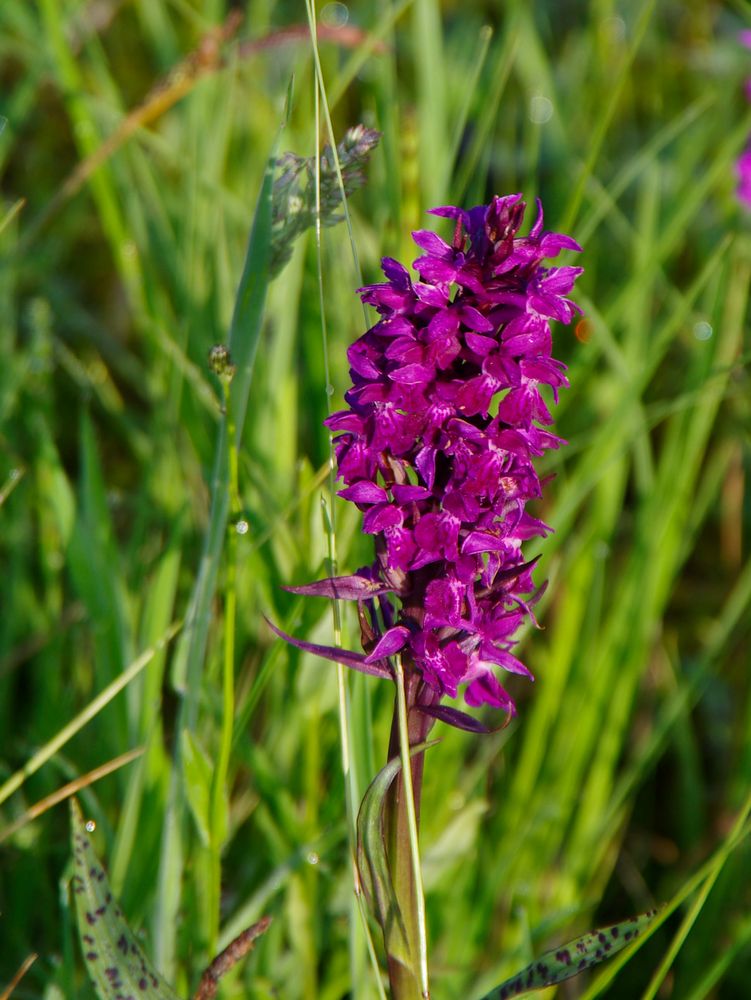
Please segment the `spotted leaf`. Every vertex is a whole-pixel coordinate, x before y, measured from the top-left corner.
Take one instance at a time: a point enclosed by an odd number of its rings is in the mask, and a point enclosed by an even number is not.
[[[622,922],[593,931],[542,955],[521,971],[483,996],[481,1000],[505,1000],[561,982],[615,955],[642,933],[655,917],[657,910],[652,910]]]
[[[80,808],[75,800],[71,798],[72,842],[74,865],[72,887],[78,921],[80,939],[88,972],[99,1000],[178,1000],[178,996],[149,964],[110,890],[106,873],[94,852]]]

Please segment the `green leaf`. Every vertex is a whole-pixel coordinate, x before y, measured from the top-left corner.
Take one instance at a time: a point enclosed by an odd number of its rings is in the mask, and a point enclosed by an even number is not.
[[[77,800],[71,799],[71,836],[75,870],[72,880],[72,885],[82,949],[89,975],[100,1000],[113,1000],[129,996],[152,1000],[179,1000],[177,995],[150,966],[111,893],[107,877],[92,847]]]
[[[261,334],[269,277],[273,180],[280,129],[268,159],[252,225],[229,332],[228,345],[236,370],[232,380],[231,402],[237,445],[242,438],[255,359]],[[198,574],[194,586],[186,619],[190,626],[179,644],[173,669],[175,687],[184,693],[185,719],[190,729],[194,727],[198,711],[198,699],[218,569],[227,528],[229,510],[227,418],[226,414],[220,425],[211,480],[211,512]]]
[[[229,511],[228,466],[228,423],[226,414],[220,424],[211,481],[211,510],[200,563],[186,615],[186,630],[177,648],[172,668],[173,685],[181,697],[177,728],[195,730],[204,664],[219,564],[226,535]],[[228,344],[236,370],[232,383],[231,401],[238,444],[243,431],[256,352],[260,338],[269,277],[273,175],[279,136],[277,136],[268,160],[251,230],[245,261],[235,303]],[[160,855],[160,881],[157,900],[156,950],[163,967],[174,967],[176,948],[176,918],[180,907],[183,860],[186,851],[181,824],[184,802],[180,768],[173,771]]]
[[[402,949],[407,945],[403,920],[394,890],[387,855],[383,827],[383,812],[385,797],[393,781],[401,769],[401,758],[395,757],[386,764],[372,781],[363,798],[357,818],[357,864],[362,884],[384,932],[390,955],[401,943]],[[410,748],[410,756],[415,756],[440,741],[432,740]]]
[[[640,935],[655,917],[657,910],[652,910],[627,920],[588,933],[542,955],[518,973],[483,996],[480,1000],[507,1000],[525,993],[559,983],[613,956]]]
[[[181,736],[181,753],[186,793],[189,806],[204,846],[209,846],[211,838],[210,833],[210,804],[213,767],[207,755],[197,740],[188,729],[183,729]]]

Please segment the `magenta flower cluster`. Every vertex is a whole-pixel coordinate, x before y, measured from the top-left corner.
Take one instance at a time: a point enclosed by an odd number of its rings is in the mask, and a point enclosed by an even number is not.
[[[569,324],[578,309],[567,297],[582,269],[542,265],[562,250],[581,250],[571,237],[543,231],[542,208],[528,236],[518,236],[526,207],[518,194],[466,211],[452,207],[434,208],[431,213],[455,222],[451,244],[429,230],[412,234],[423,254],[414,263],[417,280],[398,262],[386,257],[381,264],[387,281],[360,289],[361,298],[379,312],[380,319],[348,351],[353,385],[345,395],[348,407],[326,420],[333,433],[342,497],[356,504],[363,514],[363,530],[375,538],[375,564],[357,574],[296,588],[296,592],[355,598],[371,612],[362,634],[366,656],[348,665],[385,674],[390,655],[401,654],[407,671],[416,671],[424,687],[420,700],[428,710],[463,687],[467,705],[487,704],[514,714],[514,702],[497,677],[498,671],[533,676],[512,651],[515,636],[537,595],[522,549],[525,540],[551,530],[526,510],[527,501],[541,497],[541,484],[532,460],[562,442],[545,427],[553,422],[540,387],[549,386],[554,400],[566,382],[564,365],[552,357],[551,320]],[[295,641],[297,645],[342,661],[332,650]]]

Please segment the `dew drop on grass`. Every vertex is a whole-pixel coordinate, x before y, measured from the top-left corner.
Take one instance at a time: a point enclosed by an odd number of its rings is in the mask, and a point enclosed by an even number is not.
[[[536,95],[531,98],[529,108],[529,116],[531,121],[536,124],[544,124],[552,118],[554,110],[553,105],[549,98],[542,95]]]
[[[87,833],[93,833],[96,829],[96,822],[92,819],[90,819],[85,822],[85,829]]]
[[[17,468],[13,468],[8,472],[8,477],[11,481],[15,481],[19,478],[21,474],[21,470]]]
[[[323,24],[332,27],[342,27],[348,22],[349,16],[349,11],[346,4],[339,2],[330,2],[323,7],[320,17]]]
[[[240,535],[244,535],[248,533],[249,529],[249,524],[246,520],[242,519],[236,522],[235,527],[236,532]]]
[[[327,384],[326,389],[326,393],[329,397],[334,395],[334,388],[332,384]]]
[[[603,26],[611,41],[615,43],[624,43],[626,36],[626,24],[622,17],[616,16],[609,16],[603,20]]]
[[[713,329],[709,323],[705,321],[698,321],[693,328],[693,336],[700,341],[707,341],[712,337]]]
[[[306,859],[310,865],[317,865],[320,859],[318,853],[312,851],[307,854]]]

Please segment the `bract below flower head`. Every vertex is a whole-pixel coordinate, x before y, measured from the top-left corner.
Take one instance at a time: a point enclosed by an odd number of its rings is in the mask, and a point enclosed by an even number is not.
[[[537,595],[521,543],[551,530],[525,510],[527,501],[541,497],[541,484],[532,460],[562,442],[544,427],[552,422],[544,386],[554,399],[567,382],[564,365],[552,357],[551,320],[568,324],[580,309],[567,297],[582,269],[542,264],[563,250],[581,250],[571,237],[544,231],[541,205],[529,235],[518,236],[526,207],[519,193],[465,211],[449,205],[432,210],[434,215],[455,221],[451,242],[425,229],[412,234],[422,253],[414,263],[418,279],[392,258],[383,259],[385,282],[360,288],[361,299],[375,308],[380,319],[348,349],[352,386],[344,396],[348,407],[326,420],[333,432],[342,495],[363,513],[363,529],[374,536],[376,560],[363,575],[371,589],[379,580],[390,594],[359,602],[369,611],[367,661],[399,652],[407,670],[418,674],[431,713],[442,697],[456,697],[461,688],[469,706],[490,705],[513,714],[516,706],[497,675],[509,673],[533,676],[511,652],[516,631],[528,617]]]

